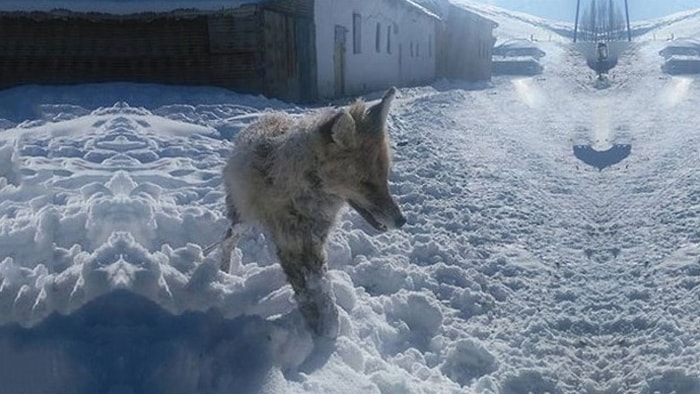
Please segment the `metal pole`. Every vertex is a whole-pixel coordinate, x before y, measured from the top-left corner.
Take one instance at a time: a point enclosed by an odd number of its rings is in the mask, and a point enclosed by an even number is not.
[[[628,4],[628,0],[625,0],[626,20],[627,24],[628,40],[630,42],[632,41],[630,23],[629,13]]]
[[[580,3],[581,0],[577,0],[576,14],[575,21],[574,37],[573,39],[574,43],[577,42],[578,23],[579,19]]]

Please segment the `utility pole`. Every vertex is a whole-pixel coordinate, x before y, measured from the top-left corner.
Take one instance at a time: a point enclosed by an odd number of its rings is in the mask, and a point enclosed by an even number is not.
[[[625,0],[626,21],[627,23],[628,41],[630,42],[632,41],[630,23],[629,13],[628,4],[628,0]]]
[[[575,44],[577,41],[578,23],[579,19],[580,3],[581,0],[577,0],[576,14],[575,21],[574,38],[573,40]]]

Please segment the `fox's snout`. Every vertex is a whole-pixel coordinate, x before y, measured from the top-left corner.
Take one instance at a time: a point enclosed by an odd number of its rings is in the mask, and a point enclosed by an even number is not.
[[[391,204],[385,212],[389,211],[386,217],[386,221],[391,223],[387,223],[387,227],[390,228],[398,229],[405,225],[407,221],[405,217],[396,203],[392,197]]]
[[[353,200],[348,200],[349,205],[356,211],[372,226],[376,229],[383,232],[388,230],[401,228],[407,221],[405,217],[396,203],[390,196],[386,204],[380,204],[376,205],[372,204],[369,205],[361,204]]]
[[[387,210],[374,210],[373,215],[372,215],[377,222],[381,224],[383,228],[382,230],[400,229],[402,227],[406,224],[407,220],[396,205]]]

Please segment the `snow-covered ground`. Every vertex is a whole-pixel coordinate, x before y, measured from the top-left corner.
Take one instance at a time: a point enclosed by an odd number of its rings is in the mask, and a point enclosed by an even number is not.
[[[402,89],[390,116],[394,163],[390,182],[409,223],[401,230],[377,235],[355,212],[346,211],[329,247],[330,272],[341,313],[341,336],[334,342],[314,342],[306,331],[281,270],[264,236],[254,229],[241,240],[230,275],[219,271],[217,251],[206,254],[202,250],[221,236],[226,227],[220,171],[231,147],[230,137],[270,108],[301,114],[318,110],[214,89],[115,84],[68,87],[22,87],[0,92],[0,283],[0,393],[489,393],[700,393],[700,134],[696,128],[700,88],[694,77],[669,77],[660,72],[662,42],[652,41],[653,30],[621,56],[608,89],[597,89],[583,58],[560,38],[542,40],[544,74],[531,78],[498,77],[487,87],[442,81],[426,87]],[[601,150],[618,143],[633,145],[630,157],[601,172],[578,161],[571,150],[574,144],[589,144]],[[549,36],[545,29],[499,11],[499,38]],[[700,18],[690,15],[682,25],[662,24],[677,36],[697,34]]]

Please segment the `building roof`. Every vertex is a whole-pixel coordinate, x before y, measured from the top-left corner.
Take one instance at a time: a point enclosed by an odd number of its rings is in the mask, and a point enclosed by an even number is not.
[[[496,48],[513,49],[535,49],[539,50],[539,46],[533,42],[529,40],[523,39],[508,39],[496,44]]]
[[[665,48],[691,48],[696,49],[700,48],[700,40],[692,38],[677,38],[669,43]]]
[[[659,51],[659,55],[660,55],[668,59],[680,55],[691,55],[697,57],[696,54],[700,54],[700,41],[692,38],[680,38],[670,42],[663,49]]]
[[[435,13],[426,7],[413,0],[402,0],[405,4],[433,18],[440,20],[442,19],[439,15]]]
[[[534,43],[528,40],[520,39],[510,39],[497,44],[493,49],[493,56],[500,56],[514,57],[523,56],[533,56],[537,58],[543,57],[547,54]]]
[[[456,12],[468,14],[492,24],[494,28],[498,27],[498,23],[491,19],[477,7],[475,7],[453,0],[406,0],[412,2],[434,14],[442,20],[447,20],[450,13],[452,12]]]
[[[15,11],[49,11],[60,9],[78,12],[90,12],[114,14],[130,14],[146,12],[168,12],[180,9],[191,9],[203,11],[214,11],[239,7],[246,4],[263,3],[270,0],[0,0],[0,11],[10,12]]]
[[[122,15],[146,12],[169,12],[182,9],[205,11],[214,11],[239,7],[246,4],[255,4],[268,2],[272,0],[0,0],[0,12],[15,12],[50,11],[59,9],[77,12],[90,12]],[[441,19],[440,16],[413,0],[398,0],[403,4],[432,18]]]

